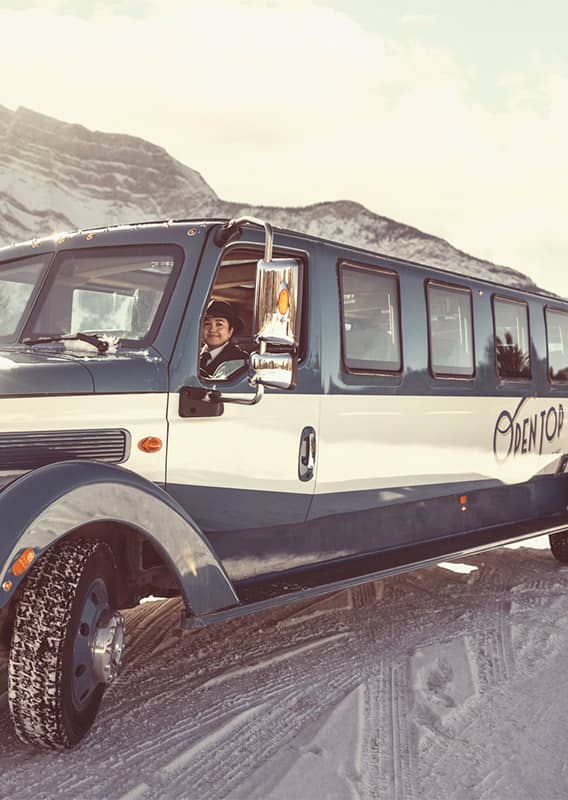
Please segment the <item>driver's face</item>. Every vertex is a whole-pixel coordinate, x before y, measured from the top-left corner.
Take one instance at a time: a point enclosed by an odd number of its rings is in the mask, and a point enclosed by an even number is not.
[[[229,324],[228,320],[222,317],[206,317],[203,323],[202,337],[210,350],[214,349],[223,345],[230,339],[233,333],[233,329]]]

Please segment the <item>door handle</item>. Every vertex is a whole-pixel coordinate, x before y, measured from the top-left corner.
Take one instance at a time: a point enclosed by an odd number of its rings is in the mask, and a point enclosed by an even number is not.
[[[300,481],[308,481],[313,477],[315,465],[316,451],[316,434],[313,427],[307,425],[302,432],[300,442],[298,468],[298,473]]]

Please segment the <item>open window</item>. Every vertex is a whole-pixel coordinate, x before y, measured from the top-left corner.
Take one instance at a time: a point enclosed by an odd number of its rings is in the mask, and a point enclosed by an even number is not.
[[[227,381],[241,377],[248,369],[249,354],[258,348],[254,336],[254,306],[257,268],[257,263],[265,255],[262,247],[235,245],[226,249],[219,266],[213,286],[206,304],[206,309],[211,307],[211,303],[228,304],[233,313],[233,323],[229,341],[223,345],[219,352],[219,341],[206,341],[206,315],[202,318],[201,329],[202,337],[200,359],[200,378],[206,381]],[[290,257],[289,253],[275,251],[275,257]],[[207,361],[203,354],[209,350],[215,357]],[[301,286],[300,284],[298,315],[301,319]],[[215,305],[213,309],[222,310],[221,305]]]

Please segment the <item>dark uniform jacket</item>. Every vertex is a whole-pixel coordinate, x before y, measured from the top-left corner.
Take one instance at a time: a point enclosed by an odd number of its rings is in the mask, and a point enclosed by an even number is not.
[[[200,359],[200,367],[203,372],[210,376],[214,374],[219,365],[228,361],[239,361],[246,362],[248,359],[248,354],[236,345],[229,341],[217,355],[214,359],[205,364],[204,356],[207,351],[201,354]]]

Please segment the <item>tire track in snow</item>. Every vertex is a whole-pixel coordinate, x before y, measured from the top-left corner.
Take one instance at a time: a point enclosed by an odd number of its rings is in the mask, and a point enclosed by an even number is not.
[[[210,730],[227,712],[227,707],[232,701],[233,705],[254,704],[258,691],[258,687],[254,673],[258,671],[269,670],[273,665],[304,654],[312,648],[320,648],[328,642],[332,642],[346,634],[341,634],[318,641],[296,648],[289,648],[285,650],[279,650],[277,655],[251,664],[253,669],[250,673],[244,668],[235,669],[226,678],[223,673],[214,675],[206,684],[196,685],[194,689],[194,716],[196,712],[195,705],[206,703],[206,713],[197,712],[197,718],[187,723],[175,724],[175,735],[168,735],[168,741],[164,742],[158,734],[149,751],[147,747],[143,756],[148,757],[151,753],[162,752],[173,745],[183,748],[187,741],[206,726]],[[289,700],[298,682],[298,669],[288,670],[289,674],[288,678],[280,676],[277,682],[264,683],[263,695],[272,699],[273,704],[278,704],[281,695]],[[215,686],[232,678],[235,684],[230,693],[221,705],[208,703],[208,698],[215,697]],[[139,752],[134,757],[139,759]]]
[[[274,665],[308,652],[313,649],[332,642],[342,639],[349,635],[346,633],[339,633],[334,635],[321,638],[302,646],[282,652],[256,662],[249,662],[244,666],[224,671],[206,680],[201,686],[201,688],[208,688],[245,675],[250,676],[251,673],[257,670],[264,670]]]
[[[551,607],[557,603],[558,569],[553,561],[542,554],[529,561],[531,569],[525,569],[528,560],[520,560],[521,570],[513,570],[505,557],[508,551],[496,551],[479,557],[481,572],[479,583],[483,593],[481,602],[472,605],[468,626],[469,654],[477,678],[476,695],[463,705],[453,717],[449,732],[453,741],[476,740],[475,732],[480,726],[480,718],[492,718],[494,699],[506,696],[510,685],[514,685],[524,674],[533,675],[545,666],[554,655],[553,648],[548,651],[542,648],[542,626],[548,627],[547,622],[552,611]],[[520,644],[514,642],[512,631],[515,621],[511,611],[512,599],[532,585],[531,579],[540,558],[544,561],[539,572],[550,572],[555,581],[551,598],[545,599],[544,606],[531,622],[538,635],[526,637]],[[423,751],[422,758],[430,767],[430,773],[444,772],[443,766],[450,750],[439,736],[430,738],[431,748]],[[470,761],[482,772],[486,763],[476,761],[476,745],[470,750]],[[483,570],[483,560],[490,563],[490,569]],[[485,781],[485,788],[492,783],[488,776]],[[501,720],[495,720],[493,724],[497,729]],[[546,637],[550,644],[552,638],[549,631]],[[487,797],[502,796],[496,789],[496,793]],[[521,618],[521,624],[527,624],[526,618]],[[442,796],[453,797],[452,792]],[[540,580],[539,587],[547,584]],[[513,730],[510,741],[514,741]],[[563,605],[568,605],[565,599]]]
[[[239,735],[239,754],[235,754],[234,739],[223,735],[223,741],[218,744],[216,765],[212,770],[210,756],[192,765],[189,774],[192,786],[204,796],[221,797],[236,788],[269,759],[283,749],[289,749],[298,735],[337,703],[353,685],[357,677],[347,674],[332,653],[310,652],[310,659],[316,663],[297,664],[294,669],[295,675],[294,690],[291,694],[286,692],[271,704],[258,725],[249,727]],[[277,672],[269,681],[280,682],[280,676]],[[174,792],[183,788],[175,784],[168,789]],[[287,669],[294,666],[281,662],[278,666]],[[257,681],[258,676],[250,675],[245,680]],[[321,666],[325,661],[325,671],[322,675]],[[306,684],[310,689],[306,693]],[[314,673],[317,677],[314,684]]]

